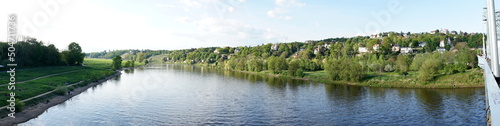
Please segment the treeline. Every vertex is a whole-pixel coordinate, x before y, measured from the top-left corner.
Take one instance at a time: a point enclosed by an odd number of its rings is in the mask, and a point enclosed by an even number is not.
[[[238,47],[211,47],[186,49],[169,51],[165,50],[129,50],[107,51],[92,53],[87,53],[87,57],[92,58],[110,58],[119,55],[125,60],[166,63],[207,64],[213,66],[226,69],[242,71],[252,71],[256,72],[267,71],[271,73],[300,77],[305,76],[305,71],[312,71],[325,70],[332,80],[347,81],[362,81],[368,73],[374,73],[397,72],[405,76],[411,73],[417,73],[418,79],[428,81],[441,74],[452,74],[464,71],[476,67],[477,61],[474,55],[478,53],[470,49],[477,48],[482,45],[483,34],[456,32],[452,34],[446,34],[436,31],[436,34],[424,33],[413,33],[393,32],[379,33],[376,37],[362,36],[347,38],[332,38],[316,41],[297,42],[269,44],[264,44],[253,47],[246,46]],[[393,50],[394,45],[399,45],[402,47],[412,47],[417,53],[408,53],[402,54],[398,51]],[[445,41],[445,47],[447,51],[438,53],[436,50],[442,48],[441,41]],[[362,53],[357,50],[361,47],[367,47],[371,52],[367,53]],[[378,45],[378,49],[374,49],[375,45]],[[425,42],[426,44],[420,45]]]
[[[20,68],[33,67],[53,66],[70,65],[80,65],[83,61],[84,55],[81,50],[81,48],[78,44],[73,42],[69,45],[67,50],[61,52],[52,44],[46,45],[41,41],[36,40],[38,39],[32,38],[28,38],[28,39],[20,41],[14,44],[15,50],[15,62]],[[10,63],[8,55],[8,49],[10,46],[5,42],[0,42],[0,65],[5,65]]]
[[[129,49],[127,50],[108,50],[110,51],[105,50],[100,52],[96,52],[86,53],[85,56],[87,58],[93,58],[110,59],[114,58],[116,56],[123,56],[121,57],[127,60],[135,60],[138,54],[144,54],[144,58],[148,58],[154,55],[158,55],[163,54],[168,52],[170,51],[164,50],[148,50],[150,49],[143,50],[133,49]]]

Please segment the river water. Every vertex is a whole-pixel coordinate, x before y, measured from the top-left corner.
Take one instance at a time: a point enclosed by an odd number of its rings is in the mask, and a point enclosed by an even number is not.
[[[85,91],[62,104],[50,108],[40,116],[20,125],[44,125],[53,126],[62,125],[66,126],[73,125],[205,125],[336,125],[486,125],[485,113],[484,88],[450,89],[417,89],[379,88],[317,83],[308,81],[278,78],[244,73],[199,67],[178,65],[160,65],[139,69],[124,71],[122,75]]]

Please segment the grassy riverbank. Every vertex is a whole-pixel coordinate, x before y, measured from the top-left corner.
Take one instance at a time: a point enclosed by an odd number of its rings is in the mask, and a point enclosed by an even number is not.
[[[112,61],[105,59],[84,59],[84,66],[69,66],[47,67],[16,70],[16,82],[15,98],[20,100],[24,100],[41,94],[55,90],[59,85],[59,87],[64,86],[68,90],[74,90],[80,87],[84,87],[93,82],[101,80],[116,73],[115,71],[111,70],[111,65]],[[25,105],[23,109],[29,108],[39,103],[42,103],[52,99],[54,97],[58,96],[58,93],[53,92],[43,96],[27,101],[25,101]],[[8,91],[7,85],[2,85],[0,88],[0,100],[5,101],[11,97],[6,95],[12,91]],[[0,82],[3,84],[8,83],[8,79],[7,73],[3,72],[2,75]],[[4,109],[0,111],[1,117],[5,117],[8,112]],[[9,104],[8,102],[0,102],[0,106],[5,106]],[[143,63],[139,64],[136,64],[136,66],[141,66],[145,64]],[[79,83],[72,86],[68,86],[75,83]]]
[[[310,71],[304,72],[304,76],[302,77],[291,76],[282,74],[275,74],[268,70],[264,71],[257,72],[245,71],[237,71],[240,72],[269,76],[287,78],[295,79],[308,80],[325,83],[345,84],[350,85],[370,86],[375,87],[405,88],[461,88],[480,87],[484,87],[484,80],[482,70],[478,68],[474,69],[471,69],[461,73],[447,74],[441,74],[437,76],[434,80],[428,81],[422,81],[418,80],[418,73],[413,71],[414,72],[408,72],[408,75],[405,76],[398,73],[393,72],[379,73],[372,72],[368,73],[366,78],[359,82],[337,81],[333,81],[329,78],[328,74],[325,70],[315,71]],[[218,68],[212,64],[194,64],[194,65],[214,68]],[[183,63],[174,63],[177,64],[185,64]]]

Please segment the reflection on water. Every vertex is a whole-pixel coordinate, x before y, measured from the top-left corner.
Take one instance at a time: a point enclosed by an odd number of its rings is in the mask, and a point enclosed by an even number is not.
[[[85,92],[60,105],[53,107],[37,118],[22,125],[166,125],[218,125],[222,124],[241,125],[482,125],[486,124],[484,108],[484,90],[480,88],[454,89],[414,89],[378,88],[331,84],[324,84],[307,81],[272,77],[268,76],[200,67],[179,65],[160,65],[125,71],[120,77],[112,79]]]

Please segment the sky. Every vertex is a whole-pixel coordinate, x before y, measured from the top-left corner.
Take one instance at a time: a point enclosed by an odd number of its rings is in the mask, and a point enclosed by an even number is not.
[[[34,37],[46,44],[53,44],[61,50],[65,50],[70,42],[75,42],[79,43],[84,52],[94,52],[106,50],[131,49],[139,49],[168,50],[207,47],[234,46],[253,46],[270,43],[303,41],[340,37],[350,37],[362,35],[367,35],[390,31],[403,32],[427,32],[438,29],[445,29],[468,32],[484,32],[484,24],[482,20],[483,9],[486,5],[486,0],[322,0],[126,0],[1,0],[0,5],[0,25],[6,29],[8,15],[13,13],[18,16],[18,27],[19,35]],[[7,30],[0,30],[0,41],[7,41]]]

